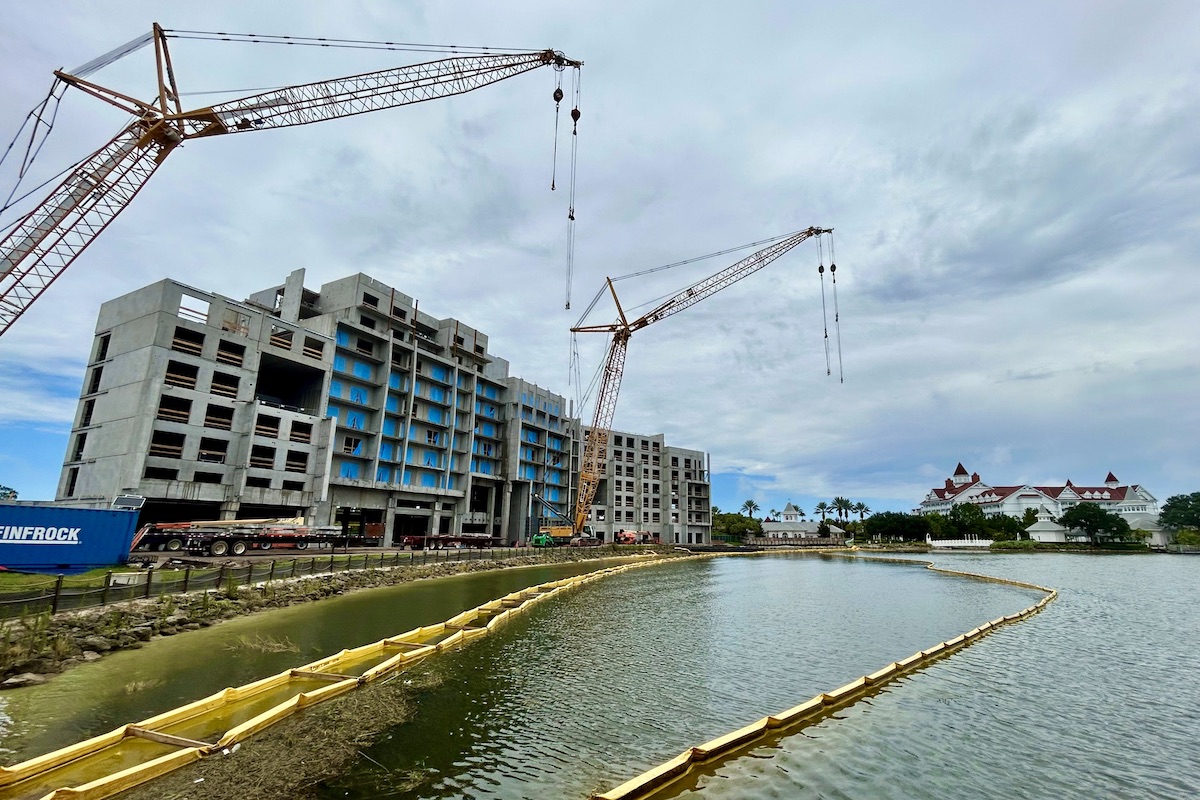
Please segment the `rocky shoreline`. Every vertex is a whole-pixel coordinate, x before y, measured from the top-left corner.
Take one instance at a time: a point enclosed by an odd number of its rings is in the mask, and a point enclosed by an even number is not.
[[[473,572],[614,557],[577,550],[552,550],[510,559],[452,562],[361,570],[283,580],[252,586],[164,596],[149,600],[138,600],[53,616],[46,612],[10,620],[0,627],[0,690],[47,682],[51,676],[73,666],[102,658],[105,653],[140,647],[152,639],[198,629],[253,612],[312,602],[352,591]],[[656,553],[659,557],[670,554],[669,550]]]

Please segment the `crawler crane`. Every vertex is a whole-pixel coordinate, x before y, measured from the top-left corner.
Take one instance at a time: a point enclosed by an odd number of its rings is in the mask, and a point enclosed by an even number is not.
[[[465,93],[544,66],[560,70],[583,65],[553,50],[467,55],[308,84],[291,86],[194,110],[183,110],[167,43],[172,33],[155,24],[152,32],[117,52],[116,58],[152,41],[156,52],[158,98],[148,103],[59,70],[53,73],[63,85],[75,87],[133,115],[135,119],[106,144],[79,163],[58,186],[0,241],[0,337],[132,200],[166,157],[187,140],[308,124]],[[571,117],[578,119],[577,107]]]
[[[613,324],[578,326],[571,329],[573,333],[594,332],[611,334],[611,339],[600,380],[590,434],[586,436],[573,522],[576,536],[582,531],[589,516],[599,483],[620,387],[629,339],[634,332],[682,311],[761,269],[811,237],[831,234],[833,229],[811,227],[781,239],[711,276],[689,286],[633,321],[627,320],[610,277],[606,283],[616,306],[619,318]]]

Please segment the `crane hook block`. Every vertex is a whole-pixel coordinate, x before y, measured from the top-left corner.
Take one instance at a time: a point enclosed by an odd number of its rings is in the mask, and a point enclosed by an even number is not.
[[[558,86],[553,93],[553,98],[556,103],[560,103],[564,96],[563,90]]]
[[[819,268],[819,274],[823,274],[825,270],[825,269],[824,265],[820,265]]]
[[[572,120],[577,123],[581,116],[581,113],[578,107],[572,108],[571,114]]]
[[[830,269],[829,267],[831,274],[835,272],[836,270],[836,265],[832,263],[831,262]]]

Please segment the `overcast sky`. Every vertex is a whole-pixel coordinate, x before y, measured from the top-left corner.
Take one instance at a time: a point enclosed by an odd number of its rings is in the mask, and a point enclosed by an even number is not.
[[[51,84],[53,68],[72,69],[161,23],[165,28],[559,50],[582,61],[573,308],[564,310],[570,101],[563,103],[556,191],[551,193],[555,72],[541,69],[463,96],[309,126],[196,141],[173,153],[127,210],[0,341],[0,481],[30,500],[53,497],[100,302],[166,277],[239,299],[304,267],[309,288],[360,270],[420,300],[422,310],[480,328],[517,375],[571,397],[568,330],[605,279],[816,225],[835,228],[843,381],[839,381],[830,284],[824,319],[816,246],[807,242],[747,280],[633,337],[614,428],[665,435],[669,444],[711,451],[715,503],[728,511],[753,498],[764,510],[846,496],[880,510],[910,510],[960,462],[992,484],[1100,484],[1109,470],[1159,497],[1200,490],[1200,134],[1200,5],[1193,2],[837,3],[766,2],[442,3],[340,2],[6,2],[0,34],[0,132],[5,144]],[[182,93],[264,88],[354,74],[433,58],[414,54],[177,40],[171,47]],[[126,122],[120,112],[72,90],[38,162],[34,185],[107,141]],[[627,306],[649,301],[735,262],[735,254],[618,285]],[[145,49],[92,76],[96,81],[149,100],[154,86],[152,54]],[[603,339],[580,340],[585,374],[598,366]],[[829,377],[822,335],[827,323],[834,349]],[[238,96],[186,95],[195,107]],[[611,302],[592,313],[595,323],[613,318]]]

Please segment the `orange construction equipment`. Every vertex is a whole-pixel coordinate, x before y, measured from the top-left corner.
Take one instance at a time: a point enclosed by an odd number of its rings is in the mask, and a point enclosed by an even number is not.
[[[573,522],[576,536],[582,531],[589,516],[600,478],[621,382],[628,343],[632,333],[684,310],[759,270],[811,237],[832,233],[832,229],[811,227],[785,237],[711,276],[687,287],[642,316],[630,321],[625,316],[611,279],[606,280],[615,304],[620,319],[610,324],[573,327],[572,332],[603,332],[612,336],[602,374],[590,433],[586,438]]]
[[[286,87],[194,110],[183,110],[166,41],[171,33],[155,23],[151,34],[124,47],[119,56],[153,40],[156,52],[158,97],[151,104],[59,70],[53,73],[63,85],[76,87],[136,117],[110,141],[71,170],[67,178],[0,240],[0,337],[130,202],[169,154],[186,140],[307,124],[463,94],[546,65],[558,70],[583,65],[554,50],[466,55],[336,79]]]

